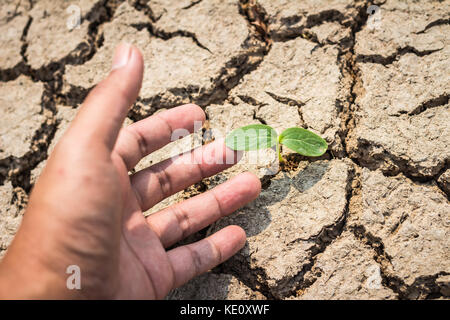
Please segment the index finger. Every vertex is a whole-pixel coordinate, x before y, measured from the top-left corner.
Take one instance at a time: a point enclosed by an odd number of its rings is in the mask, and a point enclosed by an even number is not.
[[[189,133],[200,128],[205,120],[205,113],[200,107],[192,104],[188,104],[164,111],[132,124],[120,131],[116,144],[115,149],[125,162],[128,170],[131,170],[142,158],[155,151],[174,140],[179,138],[178,133],[182,133],[182,137],[185,133]]]

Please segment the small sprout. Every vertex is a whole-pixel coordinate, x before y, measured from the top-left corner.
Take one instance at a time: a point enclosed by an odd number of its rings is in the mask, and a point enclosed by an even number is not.
[[[225,142],[228,147],[234,150],[240,150],[245,151],[269,148],[276,146],[278,157],[280,162],[284,161],[280,152],[280,144],[285,146],[294,151],[302,155],[312,157],[317,157],[323,155],[326,151],[328,147],[327,143],[324,139],[312,132],[303,128],[293,127],[285,130],[277,137],[276,131],[270,126],[259,124],[253,124],[233,130],[226,138]]]

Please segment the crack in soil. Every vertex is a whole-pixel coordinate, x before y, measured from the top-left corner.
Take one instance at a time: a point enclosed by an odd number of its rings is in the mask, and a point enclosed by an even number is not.
[[[61,82],[60,78],[64,72],[66,65],[80,65],[85,63],[90,60],[102,45],[103,41],[102,35],[99,35],[99,26],[110,21],[113,17],[114,13],[118,5],[125,0],[120,0],[112,1],[104,0],[98,3],[81,19],[91,21],[88,27],[88,31],[86,39],[64,57],[57,61],[54,61],[37,69],[33,69],[27,62],[26,52],[28,45],[26,38],[28,30],[32,22],[32,16],[23,31],[21,39],[23,42],[21,50],[22,62],[13,68],[8,70],[0,70],[0,80],[4,82],[14,80],[21,75],[25,75],[33,79],[33,81],[52,82]]]
[[[265,9],[255,0],[239,0],[239,10],[240,14],[244,16],[247,20],[250,25],[254,28],[254,33],[259,36],[262,41],[266,43],[267,49],[269,50],[272,43],[272,38],[270,34],[270,26],[268,20],[268,16]]]
[[[252,289],[257,289],[267,297],[274,298],[283,298],[294,295],[297,292],[302,292],[314,283],[320,275],[314,268],[317,258],[333,241],[339,237],[345,228],[351,199],[358,189],[358,185],[353,168],[346,188],[347,192],[347,200],[345,209],[343,214],[334,225],[324,227],[318,235],[313,236],[308,239],[299,239],[299,241],[312,241],[316,244],[311,250],[310,262],[304,265],[301,270],[297,275],[288,277],[277,282],[277,284],[274,288],[270,288],[267,282],[267,276],[262,268],[251,268],[246,260],[235,264],[240,266],[235,270],[231,266],[229,271],[242,282]],[[345,150],[345,140],[348,134],[348,124],[354,121],[352,112],[354,107],[357,94],[357,85],[360,81],[354,58],[355,35],[362,27],[367,19],[367,14],[364,6],[360,6],[354,24],[350,26],[352,30],[352,38],[350,44],[345,48],[340,48],[339,60],[344,78],[350,79],[351,83],[347,99],[347,104],[341,106],[341,110],[347,109],[341,113],[343,128],[341,139]],[[286,104],[292,104],[292,100],[266,92],[277,101]],[[334,21],[335,17],[341,17],[340,13],[336,16],[332,12],[323,13],[326,19]],[[275,175],[262,180],[262,184],[266,189],[270,184],[271,180]],[[285,288],[291,284],[291,289],[280,296],[276,291],[281,288]],[[343,20],[338,18],[340,24]],[[316,20],[311,19],[311,24]],[[295,105],[299,104],[296,100]]]
[[[304,102],[295,100],[290,98],[277,95],[268,91],[265,91],[268,95],[272,97],[276,101],[289,106],[296,106],[300,108],[301,107],[305,105],[310,99]]]
[[[287,17],[281,19],[281,23],[285,25],[292,25],[299,22],[303,19],[307,19],[306,20],[305,24],[296,28],[292,28],[278,33],[274,32],[271,34],[274,40],[281,42],[287,41],[299,37],[306,37],[305,39],[310,40],[307,38],[311,36],[309,29],[315,27],[327,22],[337,22],[344,27],[348,27],[351,23],[346,15],[339,11],[335,9],[328,9],[320,12],[316,14],[308,15],[294,15]],[[316,37],[314,42],[319,43]]]
[[[293,99],[287,97],[283,97],[275,94],[268,91],[264,91],[275,100],[280,103],[290,106],[295,106],[297,107],[298,113],[300,120],[300,126],[303,128],[308,129],[308,127],[305,122],[301,108],[311,99],[309,99],[303,102],[301,101],[297,101]]]
[[[21,0],[19,0],[16,5],[13,12],[9,13],[8,11],[8,15],[4,18],[6,18],[6,23],[7,23],[13,20],[15,17],[20,16],[20,13],[18,11],[19,8],[21,3]],[[30,9],[27,10],[30,10],[32,9],[32,2],[30,2]]]
[[[39,163],[47,158],[47,149],[56,131],[57,123],[56,119],[53,117],[49,117],[35,133],[32,139],[30,150],[23,157],[18,157],[10,156],[0,160],[0,184],[3,184],[6,179],[10,180],[14,187],[20,187],[28,193],[31,191],[30,176],[31,170],[35,168]]]
[[[358,166],[367,168],[372,171],[381,168],[384,163],[392,163],[395,167],[382,168],[384,176],[392,176],[402,173],[413,181],[420,182],[426,182],[431,180],[435,180],[438,175],[446,166],[445,162],[438,164],[436,167],[429,170],[433,174],[420,174],[418,169],[411,166],[409,159],[405,159],[394,155],[381,146],[357,137],[357,146],[353,152],[349,149],[348,145],[352,132],[356,126],[356,119],[355,114],[358,107],[356,101],[357,97],[362,93],[362,81],[360,77],[360,71],[356,63],[363,61],[362,55],[356,56],[354,49],[356,42],[356,33],[360,31],[366,23],[368,16],[365,8],[373,3],[369,2],[358,7],[358,14],[353,25],[351,25],[351,37],[348,47],[341,48],[338,58],[339,63],[344,80],[350,82],[350,89],[346,100],[341,105],[341,124],[339,133],[344,150],[344,157],[348,157]],[[436,107],[448,103],[448,93],[425,102],[412,111],[410,115],[420,114],[429,108]],[[394,54],[386,59],[383,63],[390,64],[400,55],[412,52],[421,55],[431,54],[433,50],[420,52],[411,47],[407,47],[399,50]],[[370,156],[372,149],[381,149],[383,152],[374,156]]]
[[[245,103],[253,106],[260,107],[267,105],[267,103],[260,102],[254,98],[250,96],[246,95],[237,95],[237,97],[243,101]],[[230,103],[235,105],[238,103],[232,99],[230,99]]]
[[[193,1],[188,5],[182,8],[184,10],[189,9],[195,6],[203,1],[204,0],[195,0],[197,1]]]
[[[349,214],[351,199],[359,191],[360,187],[359,178],[355,171],[354,166],[349,172],[346,188],[346,204],[342,215],[334,224],[326,226],[316,235],[309,238],[308,241],[313,241],[317,244],[311,249],[312,254],[310,263],[306,264],[295,278],[297,278],[298,285],[286,296],[297,296],[303,294],[307,288],[309,288],[321,275],[320,270],[316,270],[315,266],[319,255],[325,251],[329,245],[339,238],[342,233],[346,228],[347,224],[347,219]]]
[[[448,159],[440,162],[435,166],[427,169],[428,173],[419,173],[420,166],[416,168],[410,164],[410,159],[397,156],[388,151],[381,145],[361,138],[357,138],[357,146],[350,156],[351,159],[360,166],[368,169],[372,171],[380,169],[385,176],[394,176],[401,173],[413,181],[418,182],[428,182],[437,179],[441,173],[448,168]],[[380,153],[372,154],[372,150],[381,150],[383,151]],[[383,167],[385,165],[388,167]]]
[[[349,25],[351,30],[350,39],[342,45],[338,47],[339,51],[337,58],[337,60],[341,73],[344,85],[344,91],[348,86],[348,91],[342,94],[342,100],[338,98],[336,101],[336,106],[339,111],[339,116],[341,120],[340,127],[337,133],[340,138],[343,150],[343,157],[349,157],[347,142],[350,133],[356,124],[356,120],[354,116],[357,108],[356,99],[361,90],[362,85],[362,81],[360,77],[360,71],[356,64],[355,57],[356,34],[361,31],[368,18],[366,8],[372,4],[372,1],[366,4],[357,2],[355,4],[355,8],[358,12],[354,20],[353,24]]]
[[[259,121],[261,124],[266,125],[267,125],[267,122],[262,118],[257,116],[257,114],[258,110],[256,109],[254,110],[253,119]]]
[[[418,32],[415,33],[417,34],[421,34],[425,33],[431,28],[437,26],[443,25],[450,24],[450,18],[446,19],[439,19],[431,22],[422,30]]]
[[[440,272],[436,274],[417,277],[411,285],[407,285],[401,278],[388,269],[392,269],[392,259],[385,251],[385,247],[382,239],[375,236],[366,230],[364,226],[360,225],[355,225],[350,227],[356,238],[366,245],[372,248],[374,252],[374,259],[380,267],[382,283],[385,287],[390,288],[393,292],[397,294],[400,300],[411,299],[436,299],[445,296],[440,292],[440,288],[436,281],[439,276],[449,275],[450,273],[444,272]]]
[[[27,35],[28,31],[33,19],[29,16],[26,24],[22,32],[20,40],[22,43],[20,54],[22,60],[16,65],[14,67],[7,69],[0,69],[0,81],[3,82],[11,81],[16,79],[22,74],[27,74],[29,69],[27,65],[27,60],[25,56],[25,52],[28,45],[25,39]],[[18,6],[21,3],[19,2]]]
[[[251,32],[249,36],[242,45],[242,52],[232,58],[224,65],[216,78],[212,79],[213,84],[211,88],[203,89],[198,86],[193,85],[181,88],[169,88],[163,93],[147,98],[138,98],[137,102],[130,111],[129,116],[133,121],[138,121],[152,114],[159,109],[164,108],[172,108],[186,101],[196,104],[203,108],[211,104],[221,104],[229,99],[229,92],[236,86],[245,75],[255,70],[260,64],[270,49],[271,42],[268,34],[264,33],[267,28],[255,28],[255,20],[260,25],[264,25],[265,15],[263,9],[257,4],[247,6],[244,10],[241,4],[239,11],[249,22]],[[161,37],[167,37],[171,34],[162,34],[158,31],[153,30],[149,32],[157,34]],[[170,93],[172,97],[168,99],[165,97],[166,93]]]
[[[164,30],[155,28],[152,23],[140,23],[138,24],[131,24],[130,26],[140,31],[146,29],[151,35],[155,37],[166,41],[175,37],[183,37],[190,38],[198,47],[211,53],[211,50],[202,44],[200,42],[195,34],[191,32],[184,30],[179,30],[171,32],[168,32]]]
[[[217,268],[221,273],[228,273],[233,275],[250,288],[260,292],[269,299],[283,299],[287,297],[295,295],[297,291],[303,291],[314,283],[321,274],[315,270],[315,266],[318,256],[325,251],[330,244],[341,235],[346,226],[350,203],[351,199],[358,188],[354,168],[350,168],[346,188],[346,203],[342,215],[338,217],[335,223],[323,227],[318,234],[312,236],[306,239],[300,238],[295,240],[288,244],[289,247],[299,242],[311,242],[315,244],[309,250],[310,254],[309,261],[302,266],[302,268],[296,275],[285,277],[277,281],[276,286],[270,286],[266,272],[260,267],[251,267],[249,261],[244,257],[240,256],[236,256],[236,262],[231,265],[222,265]],[[275,174],[268,179],[275,177]]]
[[[449,103],[450,94],[441,94],[441,95],[435,98],[433,98],[424,102],[417,107],[415,109],[408,113],[408,115],[412,116],[421,114],[422,113],[431,108],[433,108],[446,105]]]
[[[436,182],[436,184],[440,191],[447,196],[447,198],[450,202],[450,189],[448,186],[449,182],[446,182],[444,176],[442,180],[440,179],[449,168],[450,167],[448,163],[447,162],[447,166],[441,171],[437,177]]]
[[[159,109],[164,108],[172,108],[187,101],[194,103],[204,108],[211,104],[222,104],[228,97],[229,91],[237,85],[244,75],[256,69],[263,59],[264,51],[264,47],[258,46],[254,46],[251,52],[244,52],[230,59],[221,70],[216,78],[212,80],[213,86],[205,90],[196,85],[180,88],[168,88],[165,92],[149,98],[139,98],[130,113],[130,118],[137,121],[147,117]],[[174,97],[166,99],[165,94],[169,93]]]
[[[136,1],[132,1],[131,4],[137,11],[141,11],[142,12],[148,17],[149,17],[152,22],[156,22],[160,19],[162,15],[158,17],[156,17],[153,11],[149,5],[148,4],[148,0],[134,0]]]
[[[443,49],[427,50],[420,51],[415,48],[411,46],[405,46],[407,47],[397,48],[396,52],[387,57],[380,55],[376,54],[370,55],[358,55],[356,58],[356,62],[363,63],[373,63],[380,64],[384,66],[388,66],[396,61],[402,56],[409,53],[412,53],[419,57],[423,57],[442,50]]]
[[[30,178],[31,172],[37,165],[48,157],[47,150],[52,140],[57,129],[58,123],[56,119],[56,103],[63,102],[72,102],[71,106],[76,102],[80,102],[80,92],[75,92],[77,88],[72,87],[68,97],[61,93],[62,83],[62,77],[65,69],[65,65],[69,64],[76,65],[85,63],[93,56],[101,43],[101,39],[97,37],[100,24],[111,21],[115,10],[121,2],[104,0],[95,5],[85,16],[83,19],[91,20],[101,12],[100,18],[90,23],[87,40],[79,45],[66,56],[58,61],[49,64],[38,69],[33,69],[28,65],[25,53],[28,45],[26,42],[27,33],[32,22],[31,16],[22,34],[21,39],[23,43],[21,50],[22,62],[9,74],[0,69],[0,75],[1,81],[10,81],[16,79],[19,75],[24,75],[36,82],[44,82],[44,91],[41,97],[41,104],[42,112],[49,113],[46,120],[38,130],[34,133],[29,151],[24,155],[20,157],[11,156],[0,160],[0,184],[3,184],[6,179],[10,180],[14,187],[20,187],[28,193],[31,191],[32,186],[30,182]],[[88,90],[83,93],[83,100]]]
[[[447,274],[443,272],[434,275],[417,278],[412,285],[407,286],[401,278],[388,272],[386,265],[392,266],[390,257],[384,252],[384,245],[380,239],[373,236],[369,233],[365,232],[364,226],[354,226],[350,228],[356,237],[372,248],[376,254],[374,258],[382,267],[382,273],[383,285],[391,289],[397,294],[400,299],[421,298],[436,298],[442,296],[436,283],[438,276]],[[347,152],[346,143],[350,131],[355,125],[354,113],[357,106],[355,102],[360,90],[361,80],[359,76],[359,70],[355,63],[360,61],[361,57],[355,59],[354,47],[356,33],[361,30],[367,19],[366,9],[362,6],[356,19],[356,23],[351,26],[352,30],[352,35],[350,45],[347,49],[342,47],[339,57],[341,64],[341,70],[344,77],[350,78],[351,82],[347,103],[342,106],[342,125],[341,138],[343,142],[344,148]],[[317,271],[314,270],[314,266],[317,255],[325,250],[327,244],[323,247],[319,247],[317,254],[313,255],[310,264],[305,265],[301,272],[294,278],[299,284],[295,291],[301,293],[315,282],[317,278]],[[410,115],[420,114],[429,108],[440,106],[448,103],[448,95],[444,94],[443,95],[425,102],[415,109]],[[416,183],[419,182],[434,180],[447,169],[448,164],[442,166],[437,174],[432,177],[417,177],[408,173],[408,166],[404,165],[399,165],[402,173]],[[400,54],[404,54],[408,52],[412,52],[418,55],[426,55],[436,51],[426,51],[422,52],[416,51],[410,48],[405,48],[400,50],[392,57],[387,58],[394,60]],[[349,157],[357,167],[365,167],[357,160],[364,157]],[[352,189],[352,193],[348,198],[347,204],[349,204],[353,196],[357,191],[357,187]],[[404,163],[403,159],[397,158],[392,160],[395,164]],[[363,150],[372,145],[368,143],[368,145],[363,146],[359,146],[358,150]],[[383,171],[384,175],[398,174],[399,172],[389,172]],[[334,239],[338,238],[343,228],[346,228],[344,220],[339,234]],[[408,218],[403,216],[397,227]],[[308,276],[306,271],[311,271],[313,274]],[[372,170],[377,169],[367,166]],[[344,158],[348,158],[347,154]]]

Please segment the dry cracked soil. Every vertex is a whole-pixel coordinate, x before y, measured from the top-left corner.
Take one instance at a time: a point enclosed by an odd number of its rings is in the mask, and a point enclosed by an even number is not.
[[[166,109],[188,102],[196,103],[205,109],[208,120],[203,129],[191,136],[180,140],[143,159],[135,170],[216,139],[230,130],[251,123],[271,124],[278,132],[293,125],[307,128],[323,136],[329,143],[328,153],[317,159],[304,158],[283,149],[287,163],[279,168],[272,169],[273,150],[247,153],[239,164],[172,196],[150,210],[147,214],[207,190],[246,169],[260,176],[263,187],[260,197],[234,214],[188,238],[183,243],[197,240],[229,224],[236,224],[245,228],[248,238],[245,247],[227,262],[170,293],[169,299],[448,299],[450,295],[450,37],[450,1],[252,0],[27,0],[1,0],[0,9],[0,257],[4,255],[24,214],[29,194],[54,146],[72,120],[89,90],[108,73],[114,46],[123,41],[133,43],[142,50],[146,63],[143,87],[126,120],[129,124]]]

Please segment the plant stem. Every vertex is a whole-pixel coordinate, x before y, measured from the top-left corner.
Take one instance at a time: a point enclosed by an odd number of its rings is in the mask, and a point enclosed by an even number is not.
[[[284,162],[284,160],[281,155],[280,150],[280,144],[277,138],[276,150],[278,155],[279,162],[282,163]]]
[[[282,154],[278,153],[279,162],[282,163],[284,162],[284,160],[281,155]]]

